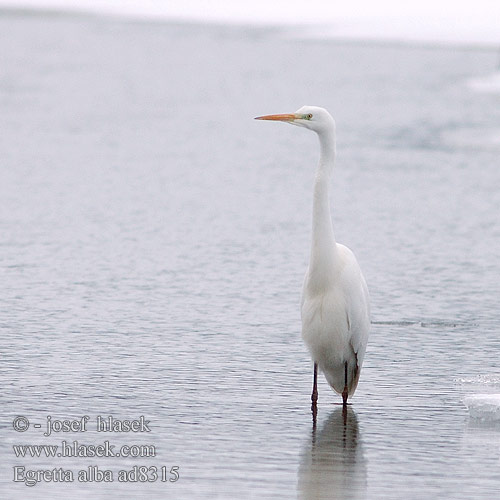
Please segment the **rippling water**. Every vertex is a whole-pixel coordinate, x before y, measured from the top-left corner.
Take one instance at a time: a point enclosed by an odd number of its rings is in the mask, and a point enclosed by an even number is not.
[[[476,92],[467,82],[493,73],[495,52],[297,40],[272,31],[130,22],[103,18],[4,12],[0,17],[1,60],[0,71],[0,209],[2,294],[1,339],[1,498],[119,498],[354,498],[494,498],[500,487],[500,428],[470,419],[463,401],[468,394],[497,391],[499,346],[500,198],[500,108],[496,92]],[[331,190],[336,238],[356,251],[372,295],[373,327],[358,390],[346,415],[334,403],[340,399],[320,380],[318,425],[313,430],[309,406],[312,368],[300,335],[299,294],[309,251],[311,192],[318,147],[313,133],[282,125],[252,121],[263,113],[292,112],[305,103],[328,107],[338,122],[338,161]],[[156,445],[156,458],[15,458],[13,444],[60,444],[63,439],[87,444]],[[48,414],[56,420],[105,417],[150,419],[151,433],[98,433],[90,424],[87,431],[42,436]],[[39,483],[31,488],[13,480],[13,468],[85,470],[94,465],[114,471],[114,482]],[[137,466],[179,468],[179,481],[117,482],[117,472]],[[22,434],[11,428],[17,415],[28,418],[32,426]]]

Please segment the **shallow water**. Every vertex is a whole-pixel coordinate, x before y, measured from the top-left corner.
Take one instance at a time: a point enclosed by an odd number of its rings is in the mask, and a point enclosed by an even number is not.
[[[471,393],[495,391],[487,381],[498,377],[500,236],[498,223],[500,128],[498,94],[475,92],[467,82],[493,73],[495,52],[297,40],[273,31],[131,22],[87,16],[8,14],[0,15],[1,62],[0,67],[0,208],[2,293],[1,498],[52,498],[57,494],[74,498],[283,498],[493,498],[500,488],[500,428],[470,419],[462,399]],[[336,238],[355,250],[372,293],[373,327],[358,389],[344,422],[337,396],[320,380],[318,428],[313,430],[309,406],[312,369],[300,337],[299,294],[309,251],[311,190],[318,150],[314,134],[280,124],[256,122],[251,118],[266,113],[292,111],[306,103],[330,108],[337,121],[338,159],[331,191]],[[154,444],[158,450],[155,458],[14,458],[13,444],[60,444],[63,439],[88,444]],[[114,482],[39,483],[31,488],[13,480],[13,468],[86,470],[90,464],[114,471]],[[137,466],[179,468],[179,481],[117,482],[118,471]],[[151,433],[97,433],[96,416],[150,420]],[[91,418],[88,431],[42,435],[48,414],[54,419]],[[32,425],[24,434],[12,430],[16,416],[26,416]]]

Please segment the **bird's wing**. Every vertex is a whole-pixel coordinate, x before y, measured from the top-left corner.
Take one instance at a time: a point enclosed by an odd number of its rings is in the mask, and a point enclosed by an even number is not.
[[[358,360],[359,366],[362,364],[367,344],[370,326],[370,316],[369,295],[366,283],[354,254],[346,247],[342,245],[338,245],[341,251],[343,260],[343,267],[341,276],[343,292],[346,299],[346,308],[347,320],[349,327],[350,338],[349,342]]]

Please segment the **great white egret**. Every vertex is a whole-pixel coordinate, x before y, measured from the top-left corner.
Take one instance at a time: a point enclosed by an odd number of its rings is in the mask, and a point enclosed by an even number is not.
[[[314,365],[313,388],[311,399],[313,412],[315,417],[318,394],[317,389],[317,372],[319,367],[331,387],[342,396],[344,407],[357,386],[368,340],[370,324],[370,312],[368,288],[356,258],[350,249],[335,241],[330,211],[329,192],[329,184],[335,160],[336,149],[335,136],[335,123],[331,115],[323,108],[312,106],[304,106],[294,113],[260,116],[255,119],[280,121],[307,128],[317,133],[320,145],[320,158],[315,177],[312,220],[312,239],[310,261],[304,280],[301,306],[302,328],[302,336],[310,352]]]

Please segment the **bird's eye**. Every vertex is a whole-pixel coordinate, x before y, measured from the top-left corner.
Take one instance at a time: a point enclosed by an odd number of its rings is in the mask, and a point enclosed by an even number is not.
[[[307,113],[307,118],[308,120],[312,119],[313,115],[314,114],[310,113],[308,115]]]

